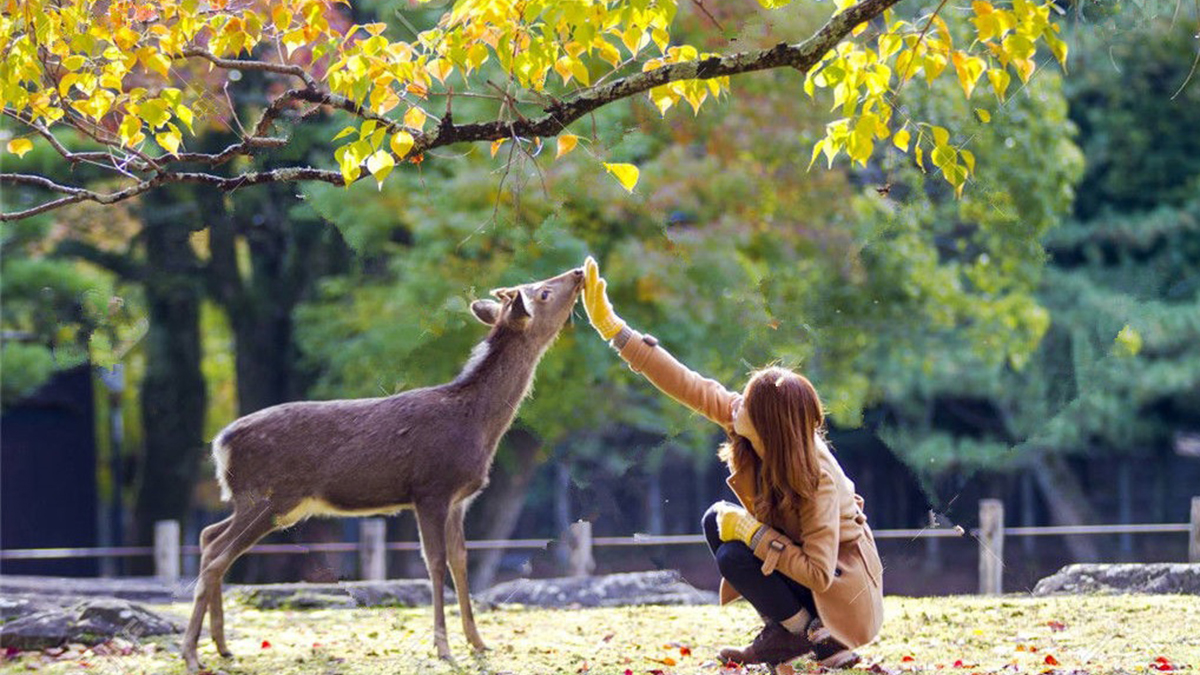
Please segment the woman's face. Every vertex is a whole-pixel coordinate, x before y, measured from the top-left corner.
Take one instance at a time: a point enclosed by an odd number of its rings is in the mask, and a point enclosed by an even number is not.
[[[753,447],[760,456],[762,455],[761,440],[758,434],[752,425],[748,408],[745,404],[746,396],[744,395],[734,399],[733,408],[734,431],[738,434],[750,440]]]

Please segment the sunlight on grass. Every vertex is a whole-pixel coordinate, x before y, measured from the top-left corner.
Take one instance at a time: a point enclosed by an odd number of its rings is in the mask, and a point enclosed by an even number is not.
[[[227,624],[234,660],[219,659],[208,639],[202,640],[201,657],[208,666],[231,675],[260,675],[412,673],[571,673],[722,673],[714,652],[724,644],[744,645],[758,630],[758,617],[744,601],[728,607],[639,607],[573,610],[537,610],[511,607],[477,613],[480,630],[492,649],[480,658],[473,655],[462,637],[457,613],[449,613],[451,646],[458,659],[457,669],[434,658],[431,612],[428,608],[294,611],[260,611],[227,602]],[[888,672],[1037,673],[1138,673],[1200,665],[1200,596],[1138,596],[1037,598],[1018,596],[987,598],[965,596],[945,598],[886,598],[886,621],[880,639],[860,651],[867,666],[877,663]],[[29,652],[5,663],[0,672],[88,673],[184,673],[175,638],[147,640],[138,652],[128,656],[101,656],[77,649],[55,657]],[[189,607],[175,604],[168,610],[182,619]],[[796,671],[814,670],[814,664],[796,661]]]

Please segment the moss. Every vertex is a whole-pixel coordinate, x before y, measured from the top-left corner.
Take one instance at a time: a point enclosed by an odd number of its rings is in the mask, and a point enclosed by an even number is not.
[[[713,656],[719,645],[746,643],[758,629],[756,614],[743,602],[729,606],[608,608],[577,610],[546,610],[509,607],[476,613],[480,630],[492,650],[481,657],[473,656],[463,638],[457,612],[447,612],[451,646],[461,666],[456,670],[434,658],[430,608],[285,611],[259,611],[227,603],[227,630],[235,660],[220,660],[207,638],[201,642],[201,660],[231,675],[299,675],[303,673],[373,674],[378,673],[449,675],[460,673],[599,674],[644,673],[657,668],[669,673],[722,673]],[[1177,666],[1200,666],[1200,596],[1105,596],[1040,598],[1011,596],[990,598],[964,596],[944,598],[886,598],[886,621],[878,640],[860,651],[868,664],[878,662],[890,671],[925,673],[1041,673],[1048,670],[1094,674],[1148,672],[1153,661],[1162,656]],[[153,653],[88,658],[92,672],[184,673],[177,651],[178,636],[144,641],[162,646]],[[0,673],[24,672],[34,663],[46,674],[79,672],[79,658],[53,662],[34,652],[0,665]],[[190,608],[177,604],[172,610],[185,616]]]

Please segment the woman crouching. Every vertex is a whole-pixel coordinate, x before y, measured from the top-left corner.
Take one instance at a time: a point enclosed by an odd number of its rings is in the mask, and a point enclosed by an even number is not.
[[[653,337],[632,331],[613,311],[594,260],[586,261],[584,300],[590,322],[635,372],[639,372],[663,392],[721,426],[730,438],[719,453],[731,471],[727,482],[741,505],[718,501],[702,517],[703,530],[721,574],[720,601],[722,605],[744,596],[765,620],[763,629],[748,647],[721,649],[722,659],[741,664],[786,662],[810,653],[827,668],[848,668],[860,661],[853,649],[874,640],[882,623],[882,567],[861,499],[823,439],[824,417],[817,391],[805,377],[777,366],[754,372],[741,395],[727,390],[717,381],[702,377],[673,358]]]

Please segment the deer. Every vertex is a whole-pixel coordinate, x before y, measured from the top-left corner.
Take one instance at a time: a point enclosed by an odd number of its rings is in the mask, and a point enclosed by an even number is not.
[[[378,398],[290,402],[263,409],[235,420],[215,436],[211,447],[222,499],[232,504],[232,515],[203,529],[199,538],[201,555],[192,611],[181,648],[189,673],[202,669],[196,652],[206,610],[212,638],[221,657],[231,657],[224,635],[222,580],[232,563],[268,533],[291,526],[311,516],[353,517],[415,511],[423,557],[432,586],[435,644],[438,658],[454,663],[447,637],[444,608],[444,575],[448,565],[459,604],[464,633],[474,652],[488,650],[476,627],[469,596],[463,518],[473,498],[484,489],[498,444],[531,388],[537,364],[570,319],[585,278],[581,267],[542,281],[490,291],[496,299],[477,300],[469,306],[474,316],[490,328],[453,381]]]

